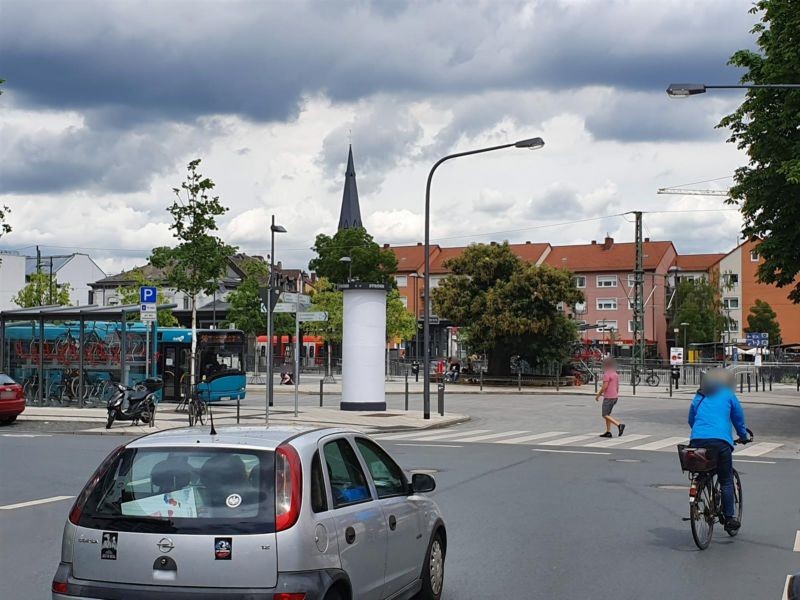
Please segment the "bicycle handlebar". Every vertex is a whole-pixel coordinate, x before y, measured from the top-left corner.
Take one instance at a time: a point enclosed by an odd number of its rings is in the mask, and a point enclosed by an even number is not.
[[[736,445],[744,445],[748,443],[750,443],[754,441],[754,436],[753,431],[748,428],[746,428],[746,430],[749,435],[749,439],[744,439],[740,438],[734,441],[735,446]]]

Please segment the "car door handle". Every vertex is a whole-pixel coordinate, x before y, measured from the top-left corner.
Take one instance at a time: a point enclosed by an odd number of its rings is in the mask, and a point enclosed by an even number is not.
[[[345,532],[345,539],[348,544],[353,544],[356,538],[356,533],[353,527],[348,527]]]
[[[394,531],[396,529],[397,525],[397,521],[394,515],[390,515],[389,520],[389,524],[390,530]]]

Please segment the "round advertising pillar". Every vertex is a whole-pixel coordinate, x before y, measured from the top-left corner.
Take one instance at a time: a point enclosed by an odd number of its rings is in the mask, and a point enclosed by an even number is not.
[[[386,285],[357,282],[351,282],[340,287],[343,291],[342,391],[341,410],[358,411],[386,411],[385,388],[386,309],[387,291]]]

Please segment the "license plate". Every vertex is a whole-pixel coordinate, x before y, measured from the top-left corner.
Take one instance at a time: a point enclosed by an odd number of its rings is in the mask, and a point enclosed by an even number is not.
[[[13,391],[0,391],[0,400],[12,400],[17,399],[17,392]]]

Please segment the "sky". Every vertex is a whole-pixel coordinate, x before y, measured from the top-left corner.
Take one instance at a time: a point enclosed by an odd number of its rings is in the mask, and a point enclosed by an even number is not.
[[[682,100],[669,99],[664,90],[671,82],[737,83],[741,73],[725,64],[735,50],[752,47],[750,0],[443,0],[439,1],[221,0],[1,0],[0,5],[0,79],[7,79],[0,101],[0,205],[10,206],[13,232],[0,240],[0,248],[33,253],[37,244],[47,253],[89,252],[109,275],[144,262],[153,246],[173,244],[166,210],[192,159],[197,158],[229,212],[220,221],[220,236],[246,253],[267,255],[270,214],[289,231],[278,236],[276,256],[285,266],[306,268],[316,234],[336,232],[348,147],[352,142],[363,222],[378,243],[422,242],[426,175],[434,162],[445,154],[539,136],[546,141],[542,150],[511,149],[450,161],[438,169],[432,185],[432,240],[448,247],[487,241],[584,243],[610,235],[619,241],[633,241],[633,210],[644,211],[645,236],[673,241],[680,253],[730,251],[737,243],[741,217],[718,196],[657,195],[657,189],[696,182],[695,189],[726,189],[746,158],[715,125],[742,101],[741,91],[720,91]]]

